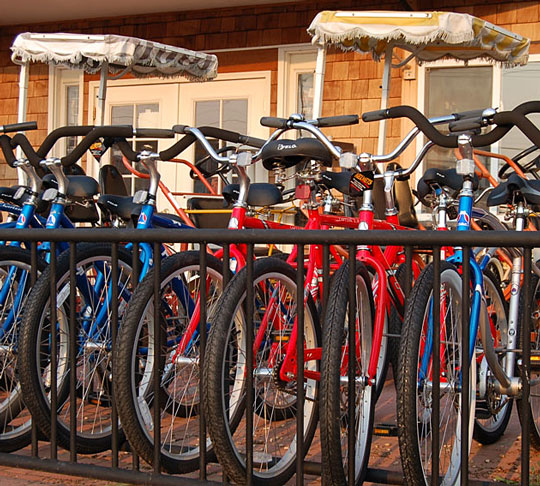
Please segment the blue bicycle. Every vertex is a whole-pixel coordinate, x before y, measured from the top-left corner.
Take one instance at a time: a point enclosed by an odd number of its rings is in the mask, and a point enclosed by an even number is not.
[[[76,423],[77,453],[93,453],[111,448],[112,426],[111,374],[112,370],[112,339],[111,314],[113,306],[118,306],[118,317],[120,325],[135,286],[132,277],[133,245],[129,244],[118,249],[118,279],[112,280],[112,246],[108,244],[78,244],[76,248],[76,306],[75,311],[77,327],[75,331],[76,353]],[[21,387],[26,398],[26,404],[41,431],[49,437],[51,429],[51,388],[57,388],[57,439],[60,446],[69,449],[71,403],[69,399],[69,377],[71,370],[68,360],[71,346],[69,325],[70,305],[69,263],[70,257],[69,250],[59,257],[56,267],[56,275],[52,274],[50,267],[43,273],[28,298],[29,303],[21,324],[19,366]],[[166,150],[158,154],[147,151],[136,153],[125,139],[127,135],[119,134],[112,141],[129,160],[143,162],[150,175],[148,190],[138,192],[131,198],[103,195],[99,199],[100,206],[124,216],[137,217],[136,229],[159,227],[182,229],[188,227],[173,217],[156,212],[156,196],[160,176],[157,167],[158,160],[168,160],[184,150],[196,140],[193,136],[185,137]],[[138,281],[142,280],[152,267],[154,258],[152,245],[141,242],[138,246],[137,262],[140,268]],[[175,133],[171,130],[144,129],[136,131],[138,135],[148,137],[168,137]],[[56,386],[51,379],[52,334],[54,335],[57,360]],[[50,306],[50,282],[53,277],[57,283],[56,306]],[[80,144],[88,145],[87,139],[94,137],[91,132]],[[162,245],[161,256],[168,255],[167,248]],[[118,295],[118,301],[113,300],[113,291]],[[55,331],[50,323],[55,321]]]

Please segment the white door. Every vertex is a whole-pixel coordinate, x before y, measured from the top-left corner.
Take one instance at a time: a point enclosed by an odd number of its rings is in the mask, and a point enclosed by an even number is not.
[[[128,124],[136,127],[169,128],[178,123],[193,126],[215,126],[266,139],[269,133],[268,129],[259,124],[260,117],[270,114],[270,73],[266,72],[221,75],[215,80],[205,83],[197,83],[152,81],[142,82],[133,80],[110,82],[107,91],[105,124]],[[169,162],[162,162],[159,167],[161,179],[172,192],[193,193],[201,187],[191,179],[189,167]],[[147,181],[134,177],[125,169],[119,151],[112,151],[101,163],[113,163],[123,174],[130,192],[147,187]],[[140,150],[147,144],[154,150],[163,150],[175,142],[171,139],[156,140],[142,139],[132,140],[134,149]],[[260,165],[249,170],[252,180],[265,181],[269,179],[264,168]],[[160,211],[175,212],[164,196],[159,192],[157,202]],[[91,95],[89,110],[92,114],[98,88],[97,83],[92,83],[90,91]],[[178,156],[191,162],[196,159],[195,146]],[[181,197],[176,198],[181,206],[185,207],[185,200]],[[95,162],[93,173],[97,178],[99,167]],[[202,154],[199,147],[196,155]],[[137,169],[142,169],[141,164],[137,164]],[[217,189],[221,189],[221,184],[217,184]]]
[[[260,126],[260,117],[270,114],[270,73],[254,73],[234,78],[230,75],[221,75],[215,80],[208,83],[188,83],[180,85],[179,123],[194,126],[212,126],[266,139],[269,133],[268,128]],[[177,190],[188,192],[203,191],[202,186],[189,178],[189,172],[186,168]],[[269,176],[260,163],[248,170],[251,181],[267,181]],[[205,154],[199,147],[186,152],[187,160],[194,160]],[[218,190],[223,186],[217,179],[212,181]],[[214,145],[224,146],[216,141]]]

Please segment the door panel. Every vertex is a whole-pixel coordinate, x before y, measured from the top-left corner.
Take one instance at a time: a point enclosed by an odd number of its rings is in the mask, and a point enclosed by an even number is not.
[[[252,78],[217,80],[204,84],[197,83],[181,84],[180,89],[180,123],[202,126],[214,126],[262,138],[267,138],[269,131],[258,123],[261,117],[270,114],[270,80],[268,75],[264,74]],[[250,168],[248,172],[253,181],[268,181],[268,175],[260,163]],[[187,175],[180,188],[185,191],[193,190],[194,185]],[[199,149],[195,155],[195,148],[188,152],[191,159],[202,153]]]

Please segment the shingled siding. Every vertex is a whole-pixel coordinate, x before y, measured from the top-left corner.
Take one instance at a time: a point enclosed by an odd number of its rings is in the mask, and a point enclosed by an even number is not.
[[[11,63],[9,47],[17,34],[25,31],[46,32],[111,33],[134,36],[197,50],[234,49],[245,47],[270,46],[310,42],[306,29],[318,11],[328,9],[371,9],[404,10],[407,3],[403,0],[361,1],[343,0],[339,1],[315,1],[292,4],[171,13],[3,27],[0,31],[0,124],[15,122],[17,118],[18,68]],[[369,57],[356,54],[330,51],[327,58],[323,108],[323,115],[358,113],[379,108],[381,92],[382,63],[375,63]],[[538,2],[512,2],[452,0],[408,0],[409,4],[416,5],[418,9],[430,9],[451,10],[470,13],[533,39],[532,52],[540,52],[540,6]],[[271,114],[275,114],[277,103],[277,48],[236,52],[219,52],[219,71],[223,73],[262,70],[272,71]],[[33,143],[39,143],[47,133],[48,85],[48,67],[37,64],[31,67],[27,120],[37,120],[40,129],[29,134]],[[375,151],[378,124],[361,124],[353,127],[331,129],[327,132],[337,139],[354,143],[358,150]],[[394,70],[389,105],[411,102],[410,93],[415,93],[416,81],[401,81],[402,70]],[[388,147],[393,146],[399,139],[404,129],[399,121],[392,121],[388,128]],[[4,163],[0,163],[0,179],[4,185],[14,182],[14,172]],[[86,76],[85,80],[83,120],[87,121],[88,99],[88,80],[98,80],[98,76]]]

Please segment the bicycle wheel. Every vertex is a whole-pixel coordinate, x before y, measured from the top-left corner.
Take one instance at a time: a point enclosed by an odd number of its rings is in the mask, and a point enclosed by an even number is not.
[[[163,373],[159,380],[162,392],[160,396],[161,464],[168,473],[184,473],[197,469],[199,465],[199,416],[200,412],[199,381],[200,368],[198,319],[201,284],[199,252],[184,252],[167,257],[162,263],[161,272],[160,319],[165,339],[160,364]],[[118,335],[118,345],[114,363],[115,391],[120,419],[127,437],[134,450],[148,463],[153,464],[154,438],[154,344],[155,340],[154,321],[154,296],[153,287],[154,269],[143,280],[133,295]],[[207,315],[211,313],[222,291],[222,262],[208,254],[206,287],[207,299]],[[198,327],[190,331],[188,344],[183,352],[179,352],[178,347],[190,324]]]
[[[536,450],[540,450],[540,368],[531,361],[530,381],[537,384],[532,383],[530,387],[529,408],[529,422],[530,440],[531,444]],[[530,279],[531,295],[531,301],[530,306],[531,314],[530,341],[531,353],[540,351],[540,279],[534,273]],[[520,422],[523,423],[524,419],[522,412],[522,400],[518,398],[517,405]],[[523,288],[522,287],[520,298],[520,315],[523,315],[524,305],[525,305]],[[520,332],[520,341],[522,348],[524,343],[524,337],[522,332]],[[518,371],[521,372],[521,367],[518,367]]]
[[[348,434],[352,426],[349,421],[348,412],[348,372],[349,354],[348,350],[349,262],[345,262],[336,272],[330,291],[323,335],[323,351],[321,363],[321,382],[320,389],[321,417],[320,427],[323,483],[335,485],[346,485],[348,468]],[[355,339],[357,344],[355,364],[354,431],[355,444],[354,485],[362,482],[366,474],[371,442],[376,390],[369,383],[368,367],[372,346],[374,310],[370,276],[362,263],[356,262],[355,286],[356,300],[356,332]]]
[[[256,339],[253,350],[254,368],[253,456],[254,460],[253,477],[254,485],[282,485],[294,474],[296,458],[297,386],[293,372],[284,379],[280,373],[288,344],[296,346],[290,339],[296,324],[297,301],[296,272],[291,266],[276,258],[263,258],[253,263],[253,278],[254,300],[252,317]],[[216,306],[216,312],[211,319],[211,327],[203,370],[204,390],[204,407],[210,436],[218,459],[228,476],[239,484],[245,483],[246,477],[246,319],[246,296],[247,272],[244,268],[230,282]],[[308,450],[316,428],[318,415],[317,402],[318,388],[316,379],[309,377],[309,372],[318,372],[318,361],[308,359],[305,364],[303,432],[304,446],[303,455]],[[313,300],[308,295],[304,316],[304,341],[306,350],[316,348],[320,342],[320,329]]]
[[[391,340],[388,336],[390,329],[390,317],[392,316],[385,312],[383,333],[379,350],[379,354],[377,366],[375,393],[375,401],[377,401],[384,387],[388,370],[391,360],[389,353]],[[379,281],[377,273],[372,269],[368,270],[371,281],[371,286],[373,298],[375,303],[378,303],[378,298],[377,293],[379,289]]]
[[[388,337],[388,350],[389,362],[391,362],[394,381],[394,386],[397,387],[397,376],[399,373],[399,364],[398,360],[400,344],[400,336],[402,331],[403,323],[394,305],[391,306],[388,329],[391,336],[399,336],[397,337]],[[406,268],[405,264],[401,264],[397,269],[395,275],[398,282],[401,288],[404,289],[405,285],[406,276],[405,272]]]
[[[81,244],[76,247],[76,301],[75,318],[77,347],[76,352],[76,434],[77,453],[98,453],[111,447],[112,421],[112,376],[110,312],[112,305],[118,305],[119,321],[131,294],[131,255],[123,249],[119,248],[118,282],[113,283],[111,279],[111,244]],[[41,431],[50,438],[51,424],[50,396],[51,374],[50,281],[52,277],[49,266],[42,274],[28,298],[28,305],[21,324],[19,370],[22,390],[26,404]],[[69,448],[70,444],[69,357],[70,353],[69,304],[70,289],[69,270],[70,251],[62,253],[57,262],[57,319],[55,335],[57,342],[57,440],[60,447]],[[114,284],[118,289],[118,302],[112,302],[110,295]]]
[[[484,355],[481,343],[477,341],[476,356],[477,367],[480,365],[478,387],[479,396],[476,402],[475,419],[473,437],[476,441],[486,445],[496,442],[503,434],[509,421],[512,409],[512,398],[506,395],[502,395],[494,390],[488,384],[491,373]],[[484,271],[484,289],[490,327],[494,332],[494,347],[498,349],[506,349],[508,341],[508,328],[507,307],[498,278],[489,271]],[[501,361],[501,366],[505,366],[506,356]]]
[[[30,291],[31,253],[19,248],[8,246],[0,246],[0,253],[0,452],[12,452],[28,445],[31,439],[31,417],[23,402],[23,396],[19,382],[17,368],[19,327],[22,313],[27,301]],[[38,258],[38,275],[45,269],[46,263]]]
[[[461,363],[463,350],[469,348],[461,342],[462,308],[462,279],[455,267],[443,261],[441,265],[440,281],[441,325],[440,384],[440,412],[439,423],[432,425],[432,346],[432,310],[433,264],[427,265],[416,281],[409,298],[405,314],[399,360],[401,373],[398,377],[398,436],[404,476],[406,484],[430,484],[432,472],[432,432],[436,427],[439,432],[439,469],[436,473],[443,478],[442,484],[451,485],[459,483],[461,436],[461,410],[463,405],[461,387]],[[472,360],[469,372],[469,425],[470,435],[467,439],[471,444],[475,403],[475,360]]]

